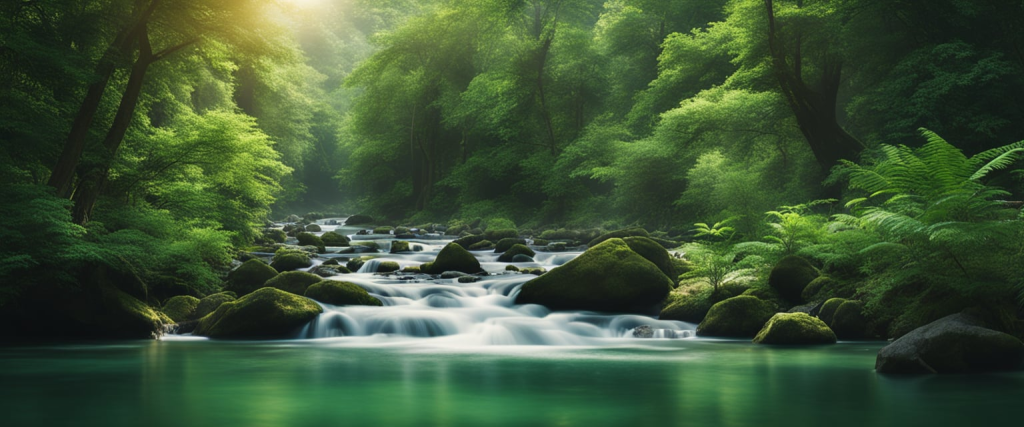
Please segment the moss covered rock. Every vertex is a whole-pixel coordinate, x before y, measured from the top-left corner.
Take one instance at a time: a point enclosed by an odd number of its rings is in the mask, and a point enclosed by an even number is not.
[[[954,314],[942,318],[912,331],[880,350],[877,357],[875,369],[881,373],[906,374],[951,373],[1018,369],[1024,359],[1024,343],[1011,335],[986,328],[980,320],[966,314]]]
[[[838,338],[846,340],[851,339],[860,339],[866,336],[868,326],[867,319],[863,313],[864,309],[864,304],[858,301],[847,300],[836,309],[833,315],[832,321],[828,323],[830,328],[833,330]]]
[[[353,283],[328,280],[319,282],[307,288],[305,296],[326,304],[335,305],[356,305],[383,306],[380,300],[368,294],[366,290],[359,286]]]
[[[749,295],[742,295],[718,302],[711,307],[702,322],[698,325],[697,334],[703,336],[737,337],[748,338],[754,337],[762,328],[767,321],[776,313],[774,304]]]
[[[564,265],[524,284],[516,300],[520,304],[540,304],[555,310],[566,310],[577,309],[618,312],[646,312],[664,300],[673,284],[654,264],[635,252],[622,239],[610,239],[590,249]]]
[[[194,315],[194,319],[200,319],[213,312],[222,304],[228,302],[235,301],[238,297],[232,292],[221,292],[206,296],[200,300],[195,310]]]
[[[808,283],[801,293],[801,297],[803,301],[814,301],[817,296],[824,291],[830,290],[837,287],[837,282],[829,277],[825,276],[819,276]]]
[[[311,224],[306,226],[305,227],[305,231],[314,232],[318,232],[322,231],[322,229],[319,225],[315,224]]]
[[[297,252],[287,252],[276,254],[270,266],[278,272],[283,272],[295,270],[312,266],[314,264],[305,253]]]
[[[389,252],[391,253],[410,252],[411,250],[409,242],[405,241],[393,241]]]
[[[160,310],[176,323],[193,319],[197,307],[200,302],[198,298],[191,296],[184,295],[170,298]]]
[[[346,264],[346,268],[353,272],[357,272],[365,264],[365,260],[361,258],[350,259]]]
[[[373,229],[373,234],[382,235],[388,235],[392,234],[393,228],[389,226],[380,226],[382,227],[377,227]]]
[[[336,232],[332,231],[327,232],[320,236],[322,243],[326,246],[331,246],[340,247],[349,246],[350,241],[346,236]]]
[[[494,248],[494,243],[489,240],[484,240],[473,244],[469,246],[468,250],[489,250]]]
[[[320,276],[306,272],[298,271],[281,272],[282,273],[267,281],[264,286],[271,287],[298,295],[304,295],[306,288],[311,285],[319,282],[323,280]]]
[[[440,274],[446,271],[459,271],[471,274],[482,271],[479,261],[474,256],[461,246],[453,242],[445,246],[439,253],[434,262],[425,264],[421,266],[421,271],[430,274]]]
[[[677,294],[673,292],[659,315],[659,319],[664,320],[675,320],[693,323],[698,323],[703,320],[714,303],[710,299],[708,294],[687,294],[683,293]]]
[[[309,270],[309,273],[322,277],[330,277],[343,274],[350,274],[351,272],[347,267],[338,265],[322,264]]]
[[[782,297],[792,302],[800,302],[802,293],[807,286],[815,279],[819,276],[818,272],[808,261],[803,258],[795,256],[787,256],[778,262],[769,275],[768,282],[769,286],[777,290]]]
[[[633,228],[629,229],[617,230],[603,234],[591,240],[588,244],[588,246],[592,247],[611,238],[622,238],[636,236],[649,237],[649,233],[645,229],[639,228]],[[543,233],[541,237],[544,237]]]
[[[345,220],[345,225],[360,225],[371,224],[375,221],[371,216],[358,214],[350,217]]]
[[[650,238],[638,236],[628,237],[623,239],[630,248],[653,263],[668,277],[673,280],[681,273],[677,273],[672,258],[664,247]]]
[[[499,241],[494,247],[494,253],[501,253],[505,252],[515,245],[526,245],[526,240],[519,238],[504,238]]]
[[[752,341],[755,343],[764,344],[831,344],[836,342],[836,336],[830,328],[822,321],[805,313],[778,313],[772,316]]]
[[[468,235],[455,240],[452,242],[466,249],[468,249],[474,244],[487,240],[484,235]]]
[[[390,261],[379,262],[376,273],[389,273],[397,271],[401,269],[400,265],[396,262]]]
[[[833,321],[834,315],[837,310],[843,303],[847,302],[847,300],[842,298],[831,298],[823,303],[816,316],[828,325]]]
[[[515,229],[488,229],[484,234],[485,238],[493,242],[498,241],[505,239],[514,239],[519,237],[519,232]]]
[[[279,229],[268,229],[263,231],[263,236],[264,240],[271,242],[280,243],[284,243],[287,237],[286,231]]]
[[[262,261],[257,259],[253,259],[246,262],[228,274],[224,289],[235,293],[236,295],[243,296],[256,290],[263,287],[266,282],[277,275],[278,271],[273,268]]]
[[[325,253],[326,251],[325,244],[321,238],[313,234],[306,232],[300,232],[295,236],[298,241],[299,245],[304,246],[313,246],[317,248],[319,253]]]
[[[201,319],[193,333],[200,336],[207,336],[213,338],[283,338],[295,332],[322,312],[321,307],[310,299],[266,286],[234,301],[221,304],[214,312]]]
[[[522,244],[515,244],[499,256],[498,261],[503,262],[533,262],[532,257],[536,255],[535,252],[528,247]],[[524,255],[531,258],[527,261],[515,261],[516,255]]]

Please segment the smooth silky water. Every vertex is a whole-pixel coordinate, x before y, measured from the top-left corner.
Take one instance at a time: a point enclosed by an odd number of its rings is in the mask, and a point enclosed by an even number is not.
[[[29,425],[137,426],[141,425],[344,426],[478,426],[505,425],[552,426],[685,425],[700,426],[849,425],[1018,425],[1015,403],[1024,400],[1024,372],[970,376],[886,377],[873,372],[874,356],[884,343],[843,343],[828,346],[779,348],[734,341],[693,338],[694,325],[642,316],[576,312],[551,312],[537,305],[513,305],[515,293],[532,276],[507,274],[495,254],[474,253],[492,275],[472,284],[418,275],[374,275],[378,262],[369,262],[357,273],[332,278],[355,282],[382,300],[384,307],[332,307],[288,341],[214,341],[196,337],[171,335],[159,340],[108,343],[0,346],[0,426]],[[421,252],[381,256],[405,266],[431,261],[446,241],[421,239]],[[579,253],[540,253],[530,265],[556,269]],[[655,338],[633,338],[632,331],[641,324],[653,327]],[[370,236],[386,250],[391,241]]]

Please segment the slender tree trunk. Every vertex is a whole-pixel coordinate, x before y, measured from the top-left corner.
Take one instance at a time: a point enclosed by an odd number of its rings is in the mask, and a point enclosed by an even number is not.
[[[155,0],[143,9],[143,1],[136,1],[136,9],[141,12],[133,19],[132,24],[123,29],[115,38],[98,62],[94,73],[97,80],[90,84],[77,112],[60,156],[49,177],[48,184],[56,189],[58,196],[71,198],[75,172],[85,148],[87,136],[105,91],[120,58],[128,54],[140,34],[141,30],[161,1]]]
[[[541,48],[538,53],[536,82],[542,118],[546,127],[548,139],[548,144],[552,156],[557,155],[556,141],[550,112],[547,105],[544,81],[544,72],[546,65],[546,61],[554,38],[550,36],[543,40]]]
[[[824,60],[821,80],[812,88],[803,80],[801,42],[800,36],[796,36],[792,66],[788,60],[777,32],[772,0],[765,0],[769,23],[768,43],[772,59],[772,67],[782,93],[795,116],[799,127],[820,166],[827,172],[842,159],[854,160],[864,147],[859,141],[847,132],[838,124],[837,109],[837,98],[842,72],[842,62]]]

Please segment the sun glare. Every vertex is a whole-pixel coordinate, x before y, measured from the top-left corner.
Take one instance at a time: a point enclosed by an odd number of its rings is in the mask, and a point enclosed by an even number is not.
[[[279,0],[282,7],[288,8],[307,9],[319,6],[323,4],[327,0]]]

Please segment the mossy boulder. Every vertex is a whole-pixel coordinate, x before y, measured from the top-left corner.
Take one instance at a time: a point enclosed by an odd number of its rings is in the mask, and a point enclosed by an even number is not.
[[[393,228],[389,226],[380,226],[382,227],[377,227],[373,229],[373,234],[380,235],[388,235],[392,234]]]
[[[831,290],[837,287],[837,282],[832,278],[825,276],[819,276],[808,283],[801,293],[801,297],[803,301],[814,301],[816,296],[817,296],[824,291]]]
[[[263,231],[263,239],[270,242],[280,243],[284,243],[287,237],[287,235],[285,231],[281,229],[268,229]]]
[[[504,238],[499,241],[494,246],[494,253],[501,253],[505,252],[515,245],[526,245],[526,240],[519,238]]]
[[[353,283],[328,280],[319,282],[307,288],[305,296],[326,304],[335,305],[356,305],[383,306],[382,302],[378,299],[368,294],[366,290],[359,286]]]
[[[350,259],[346,264],[346,268],[352,272],[356,272],[361,269],[361,267],[365,264],[365,260],[361,258]]]
[[[466,249],[473,250],[489,250],[494,248],[494,243],[489,240],[485,240],[478,242],[471,245]]]
[[[836,336],[830,328],[822,321],[805,313],[778,313],[772,316],[752,341],[755,343],[764,344],[796,345],[803,344],[831,344],[836,342]]]
[[[358,214],[350,217],[345,220],[345,225],[360,225],[371,224],[375,221],[371,216]]]
[[[322,277],[330,277],[343,274],[348,274],[353,273],[346,266],[326,264],[322,264],[309,270],[309,273]]]
[[[276,254],[270,266],[278,272],[285,272],[309,267],[313,265],[312,261],[305,253],[288,251]]]
[[[273,268],[262,261],[257,259],[253,259],[247,261],[237,268],[229,273],[226,282],[224,286],[224,290],[234,292],[236,295],[243,296],[263,287],[266,282],[277,275],[278,271]]]
[[[524,284],[515,302],[519,304],[539,304],[555,310],[569,310],[576,309],[617,312],[648,312],[662,302],[672,287],[672,283],[653,263],[634,251],[621,239],[610,239],[585,252],[562,266]]]
[[[393,241],[390,249],[390,253],[410,252],[411,250],[409,242],[405,241]]]
[[[982,321],[970,315],[959,313],[944,317],[910,332],[880,350],[877,356],[875,370],[881,373],[902,374],[954,373],[985,371],[1011,370],[1019,368],[1024,358],[1024,344],[1017,338],[1005,333],[986,328]]]
[[[207,336],[213,338],[283,338],[293,333],[313,319],[322,312],[322,308],[309,298],[299,296],[274,288],[264,287],[234,301],[223,303],[212,313],[201,319],[193,333],[200,336]]]
[[[847,300],[842,298],[831,298],[823,303],[819,310],[818,309],[817,317],[827,324],[829,324],[833,321],[834,315],[837,310],[843,303],[847,302]]]
[[[485,236],[481,235],[468,235],[455,240],[452,242],[466,249],[468,249],[474,244],[487,240]]]
[[[818,271],[806,259],[793,255],[785,257],[776,264],[771,271],[769,275],[768,282],[769,286],[777,290],[782,297],[791,302],[800,302],[802,293],[807,286],[815,279],[819,276]]]
[[[711,301],[708,294],[676,294],[674,291],[667,300],[666,306],[664,307],[659,315],[659,320],[675,320],[693,323],[699,323],[704,319],[714,302]]]
[[[315,224],[311,224],[306,226],[305,227],[305,231],[314,232],[318,232],[322,231],[322,229],[319,225]]]
[[[650,238],[637,236],[627,237],[623,239],[630,248],[656,265],[670,279],[678,276],[672,258],[664,247]]]
[[[518,270],[523,274],[531,274],[537,276],[539,276],[546,273],[547,271],[545,268],[541,267],[531,267],[529,268],[525,268]]]
[[[515,257],[518,255],[524,255],[531,258],[530,260],[525,262],[530,262],[535,255],[535,252],[528,247],[522,244],[515,244],[506,251],[499,256],[498,261],[503,262],[522,262],[524,261],[515,261]]]
[[[453,242],[444,247],[432,263],[427,263],[421,266],[421,271],[430,274],[440,274],[446,271],[459,271],[471,274],[482,271],[479,261],[463,247]]]
[[[719,301],[711,307],[706,316],[697,327],[697,334],[701,336],[708,336],[752,338],[762,329],[764,325],[775,313],[775,308],[774,304],[749,295],[743,295]]]
[[[621,238],[637,236],[645,237],[649,237],[649,233],[645,229],[639,228],[631,228],[627,229],[617,230],[603,234],[591,240],[588,244],[588,246],[592,247],[612,238]],[[543,233],[541,237],[545,237]]]
[[[320,276],[306,272],[298,271],[281,272],[282,273],[267,281],[264,286],[271,287],[298,295],[304,295],[306,288],[311,285],[319,282],[323,280]]]
[[[175,322],[173,323],[177,323],[193,319],[197,307],[201,300],[192,296],[184,295],[170,298],[160,310]]]
[[[300,232],[295,236],[298,241],[299,245],[304,246],[313,246],[317,248],[319,253],[325,253],[326,251],[325,244],[321,238],[313,234],[306,232]]]
[[[333,231],[329,231],[320,236],[321,241],[325,246],[329,246],[340,247],[349,246],[350,242],[347,236],[341,234]]]
[[[401,269],[400,265],[396,262],[390,261],[379,262],[376,273],[389,273],[397,271]]]
[[[511,264],[508,265],[506,265],[505,270],[505,271],[518,272],[521,270],[516,266]]]
[[[492,241],[492,242],[510,238],[510,239],[514,239],[519,237],[519,232],[515,229],[489,229],[484,233],[485,239]]]
[[[211,294],[201,299],[195,309],[194,316],[195,319],[200,319],[213,312],[222,304],[228,302],[235,301],[238,297],[232,292],[221,292],[219,293]]]
[[[864,304],[858,301],[847,300],[835,310],[832,317],[832,321],[828,323],[831,328],[839,339],[860,339],[865,337],[868,325],[867,319],[863,313],[864,309]]]

